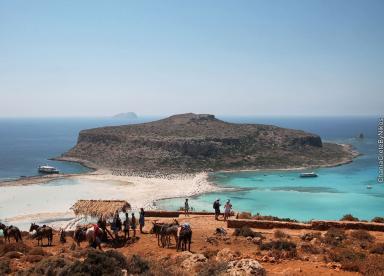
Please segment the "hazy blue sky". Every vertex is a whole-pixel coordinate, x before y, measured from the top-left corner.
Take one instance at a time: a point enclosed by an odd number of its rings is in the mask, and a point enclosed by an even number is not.
[[[0,0],[0,116],[103,116],[132,110],[140,114],[166,114],[188,112],[240,115],[315,115],[380,114],[384,109],[384,0],[343,0],[262,1],[252,0],[152,1],[78,1]]]

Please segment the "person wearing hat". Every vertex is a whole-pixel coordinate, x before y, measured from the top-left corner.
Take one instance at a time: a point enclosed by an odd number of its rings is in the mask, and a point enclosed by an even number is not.
[[[218,220],[218,218],[220,214],[220,208],[221,204],[220,203],[220,199],[217,199],[213,204],[213,208],[215,211],[215,220]]]

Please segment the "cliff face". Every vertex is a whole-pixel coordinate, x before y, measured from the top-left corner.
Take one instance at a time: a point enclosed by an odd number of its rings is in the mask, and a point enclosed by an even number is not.
[[[266,169],[324,165],[339,162],[346,158],[352,158],[352,155],[341,146],[333,144],[323,144],[319,136],[298,130],[286,129],[268,125],[244,124],[237,124],[229,123],[216,119],[213,115],[195,114],[181,114],[150,123],[84,130],[80,132],[77,145],[64,155],[62,159],[75,159],[92,162],[100,167],[141,172],[194,172],[206,170],[243,169],[254,169],[261,168]]]

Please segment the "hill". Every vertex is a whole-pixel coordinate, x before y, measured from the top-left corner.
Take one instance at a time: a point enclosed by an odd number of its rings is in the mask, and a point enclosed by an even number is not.
[[[321,166],[328,166],[351,161],[356,154],[346,146],[329,143],[323,143],[319,136],[299,130],[287,129],[270,125],[252,124],[237,124],[225,122],[216,118],[212,115],[187,113],[173,116],[160,120],[148,123],[98,128],[81,131],[79,135],[77,145],[58,159],[80,161],[86,163],[91,163],[98,168],[137,172],[153,172],[172,173],[226,170],[255,169],[274,169]]]

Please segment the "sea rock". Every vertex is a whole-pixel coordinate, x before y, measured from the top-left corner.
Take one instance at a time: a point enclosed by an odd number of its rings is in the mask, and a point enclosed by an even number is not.
[[[229,262],[227,270],[227,273],[232,276],[254,275],[257,276],[265,276],[266,272],[264,268],[260,265],[260,263],[255,260],[249,258],[247,259],[243,259]]]
[[[217,253],[216,260],[219,262],[226,262],[235,260],[239,255],[239,254],[232,251],[228,248],[225,248],[221,250]]]
[[[193,254],[187,258],[181,263],[181,267],[185,269],[190,271],[194,271],[196,267],[197,267],[201,264],[205,263],[209,260],[203,255],[201,254]]]

